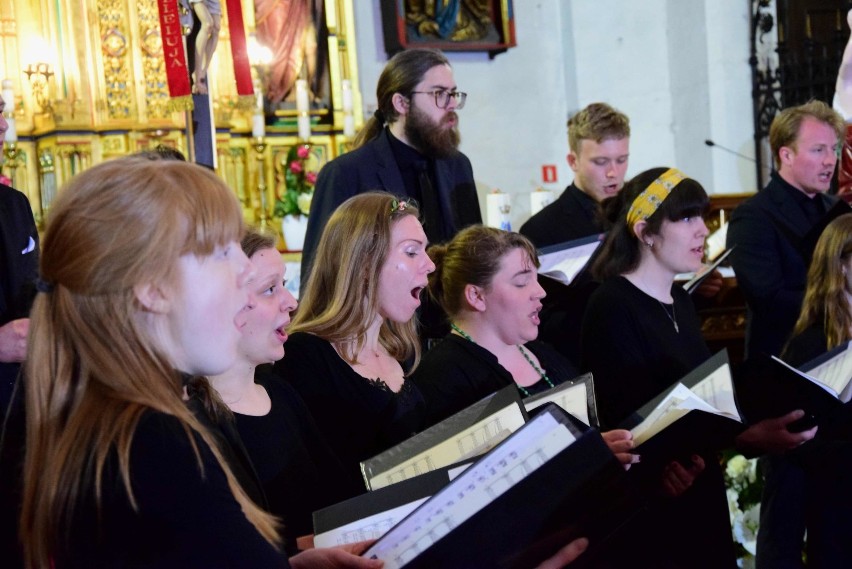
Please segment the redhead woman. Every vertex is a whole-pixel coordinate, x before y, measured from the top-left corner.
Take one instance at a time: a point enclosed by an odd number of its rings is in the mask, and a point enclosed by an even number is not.
[[[253,503],[240,485],[216,436],[186,407],[184,386],[192,376],[220,374],[234,365],[253,271],[238,243],[243,231],[241,210],[232,192],[215,174],[192,164],[123,158],[101,164],[73,178],[55,203],[45,236],[38,295],[32,312],[30,356],[27,366],[27,443],[21,524],[26,562],[29,567],[288,567],[288,561],[281,551],[276,520]],[[291,560],[294,567],[326,566],[344,553],[335,551],[299,555]],[[348,555],[364,567],[378,566]]]

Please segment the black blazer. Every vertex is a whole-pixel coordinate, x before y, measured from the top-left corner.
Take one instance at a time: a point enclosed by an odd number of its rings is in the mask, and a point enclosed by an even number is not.
[[[403,179],[391,148],[387,128],[379,136],[357,149],[342,155],[326,164],[319,172],[312,202],[302,257],[302,283],[304,283],[317,246],[326,222],[336,208],[347,199],[359,193],[376,190],[382,190],[401,196],[407,195]],[[444,237],[449,240],[458,230],[469,225],[483,222],[470,162],[464,154],[458,152],[454,157],[435,160],[436,188],[442,214],[450,233]]]
[[[0,184],[0,269],[0,325],[28,315],[34,291],[33,284],[38,271],[39,247],[39,238],[29,201],[24,194],[8,186]]]
[[[735,209],[731,217],[727,238],[727,247],[737,246],[729,257],[748,305],[748,317],[746,339],[746,354],[764,353],[778,355],[792,332],[800,311],[806,285],[808,267],[815,243],[814,232],[819,230],[808,219],[790,191],[791,187],[774,171],[771,180],[764,189]],[[826,212],[837,202],[836,198],[822,194],[813,198],[822,200]]]
[[[34,282],[38,272],[39,246],[39,238],[29,201],[24,194],[8,186],[0,184],[0,327],[11,321],[28,316],[35,292]],[[20,366],[16,363],[0,362],[0,417],[4,416]]]

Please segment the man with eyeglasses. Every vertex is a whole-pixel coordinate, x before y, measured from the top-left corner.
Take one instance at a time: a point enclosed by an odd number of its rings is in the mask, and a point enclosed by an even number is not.
[[[317,178],[302,257],[302,283],[306,282],[312,259],[324,226],[334,209],[351,196],[367,191],[380,190],[412,198],[418,202],[425,232],[430,243],[446,241],[462,228],[482,221],[470,160],[459,151],[458,110],[464,107],[467,94],[458,91],[449,62],[440,51],[428,49],[411,49],[399,53],[389,60],[379,79],[377,87],[377,111],[368,120],[353,142],[354,150],[331,161],[322,168]]]

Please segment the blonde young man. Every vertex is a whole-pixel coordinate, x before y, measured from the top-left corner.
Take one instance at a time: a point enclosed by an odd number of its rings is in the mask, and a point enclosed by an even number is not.
[[[569,150],[567,161],[575,175],[573,183],[567,187],[558,199],[533,216],[519,230],[539,248],[600,233],[604,230],[597,214],[598,204],[605,199],[616,195],[622,188],[628,164],[630,127],[628,117],[606,103],[592,103],[568,120]]]

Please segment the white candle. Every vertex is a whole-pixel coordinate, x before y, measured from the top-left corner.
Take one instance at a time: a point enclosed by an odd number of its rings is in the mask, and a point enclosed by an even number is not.
[[[353,109],[353,97],[351,85],[351,81],[345,78],[342,82],[342,110],[346,113],[351,113]]]
[[[15,126],[15,119],[11,118],[5,119],[9,126],[6,129],[6,136],[5,138],[6,142],[18,142],[18,132]]]
[[[534,215],[543,209],[547,205],[553,201],[553,192],[549,190],[538,189],[530,194],[530,215]]]
[[[11,117],[6,119],[8,126],[5,135],[5,142],[17,142],[17,134],[16,130],[15,119]]]
[[[310,138],[311,132],[311,127],[310,116],[306,114],[300,114],[298,118],[298,135],[300,140],[306,141]]]
[[[9,79],[4,79],[2,82],[2,96],[4,100],[6,113],[10,116],[14,113],[15,107],[15,101],[12,81]]]
[[[354,117],[350,114],[346,114],[344,117],[344,121],[343,132],[345,137],[351,137],[355,135]]]
[[[259,113],[255,113],[252,117],[252,137],[260,138],[265,136],[265,118],[263,114]]]
[[[307,81],[303,79],[298,79],[296,82],[296,102],[297,110],[301,112],[309,112],[309,99]]]
[[[506,215],[503,211],[510,207],[511,199],[509,195],[498,190],[487,195],[486,198],[486,224],[491,227],[500,228]]]

